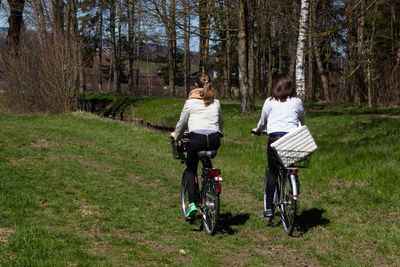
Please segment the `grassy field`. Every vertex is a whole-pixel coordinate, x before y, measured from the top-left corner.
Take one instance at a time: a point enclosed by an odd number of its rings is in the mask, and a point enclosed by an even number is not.
[[[222,106],[225,121],[224,138],[214,164],[222,170],[223,181],[220,226],[215,237],[210,237],[200,230],[200,224],[190,225],[183,221],[179,205],[179,185],[183,166],[180,162],[172,159],[167,133],[78,112],[64,115],[34,115],[20,116],[0,115],[0,265],[23,266],[83,266],[182,265],[258,265],[359,266],[400,265],[400,233],[399,229],[400,209],[400,120],[370,116],[341,115],[318,112],[307,112],[306,122],[319,147],[313,157],[311,167],[300,171],[301,190],[298,223],[293,237],[286,236],[281,225],[267,226],[260,216],[262,209],[262,187],[266,161],[266,138],[251,136],[248,131],[256,125],[260,110],[246,114],[239,114],[237,103],[227,103]],[[125,109],[129,115],[159,124],[174,126],[185,100],[144,98],[134,102],[134,107]]]

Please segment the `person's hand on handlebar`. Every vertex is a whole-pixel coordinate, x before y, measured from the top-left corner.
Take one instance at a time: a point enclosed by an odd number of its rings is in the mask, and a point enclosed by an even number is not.
[[[251,134],[254,135],[260,135],[260,133],[257,128],[253,128],[251,131]]]
[[[264,135],[268,135],[266,130],[259,131],[257,128],[253,128],[251,132],[252,135],[256,135],[259,136]]]
[[[171,132],[170,134],[170,138],[176,139],[175,138],[175,132]]]

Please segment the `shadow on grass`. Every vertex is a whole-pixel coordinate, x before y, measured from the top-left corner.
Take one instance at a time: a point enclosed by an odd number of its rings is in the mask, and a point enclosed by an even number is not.
[[[237,232],[237,230],[232,228],[232,226],[245,224],[246,222],[250,217],[248,213],[233,215],[229,212],[221,214],[220,215],[219,223],[217,231],[220,233],[226,233],[230,235],[231,235]]]
[[[326,211],[323,209],[312,208],[307,210],[303,210],[301,214],[299,214],[296,218],[296,223],[297,227],[296,228],[299,233],[299,236],[301,236],[308,232],[311,229],[318,226],[322,226],[327,225],[330,223],[330,219],[323,218],[323,213]]]

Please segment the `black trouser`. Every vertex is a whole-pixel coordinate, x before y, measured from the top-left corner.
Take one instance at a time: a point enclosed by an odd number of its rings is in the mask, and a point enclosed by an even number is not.
[[[277,140],[283,136],[284,135],[276,134],[270,134],[269,137],[268,141],[267,150],[268,166],[266,170],[267,182],[266,186],[267,200],[267,209],[272,209],[273,207],[273,199],[275,190],[276,182],[276,178],[278,175],[280,162],[276,154],[270,145]]]
[[[187,181],[189,197],[189,203],[197,203],[199,199],[198,198],[198,185],[195,180],[197,176],[197,171],[199,159],[197,155],[197,151],[217,150],[220,145],[220,137],[219,133],[213,133],[208,135],[198,134],[191,132],[190,135],[190,142],[189,146],[187,150],[187,158],[186,162],[187,168]]]

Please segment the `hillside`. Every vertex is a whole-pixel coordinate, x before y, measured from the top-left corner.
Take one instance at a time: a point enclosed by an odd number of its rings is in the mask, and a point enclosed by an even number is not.
[[[222,109],[226,123],[221,147],[214,162],[222,170],[223,182],[220,226],[215,237],[206,236],[198,224],[190,225],[183,221],[179,207],[179,182],[184,167],[177,161],[172,159],[167,132],[151,130],[145,127],[113,120],[100,118],[94,115],[80,112],[62,115],[0,116],[0,265],[89,265],[195,265],[281,265],[336,266],[399,265],[400,243],[399,218],[400,192],[400,145],[398,140],[400,120],[370,116],[342,115],[307,112],[307,124],[319,147],[313,158],[309,169],[300,170],[301,193],[298,223],[293,237],[286,236],[280,224],[269,228],[259,216],[262,209],[262,185],[266,162],[266,138],[250,136],[249,131],[257,122],[260,110],[246,114],[238,113],[238,103],[223,103]],[[135,117],[173,126],[183,105],[183,99],[145,99],[136,100],[125,112]]]

